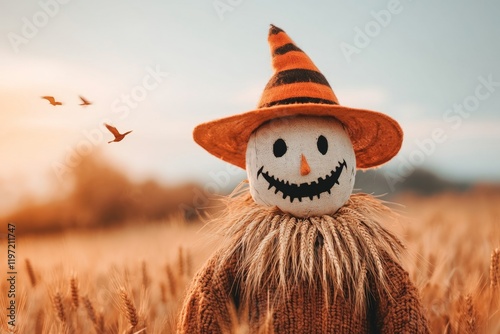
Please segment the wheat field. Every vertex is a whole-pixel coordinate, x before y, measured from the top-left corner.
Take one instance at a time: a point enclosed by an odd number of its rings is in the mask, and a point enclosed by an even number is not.
[[[1,317],[1,333],[175,333],[176,319],[187,287],[195,272],[216,248],[218,238],[200,223],[186,223],[180,218],[173,218],[166,221],[152,222],[137,221],[120,227],[104,229],[74,230],[57,234],[18,236],[17,243],[18,254],[17,309],[16,328],[8,330],[5,316]],[[500,333],[500,205],[500,192],[487,188],[476,188],[464,193],[449,193],[426,198],[409,195],[398,198],[397,202],[405,204],[396,207],[406,218],[395,228],[406,244],[409,252],[402,261],[420,291],[433,333]],[[0,296],[0,306],[5,310],[8,300],[3,292]],[[234,328],[236,332],[245,333],[245,326],[241,323]],[[7,291],[7,280],[2,280],[0,291]]]

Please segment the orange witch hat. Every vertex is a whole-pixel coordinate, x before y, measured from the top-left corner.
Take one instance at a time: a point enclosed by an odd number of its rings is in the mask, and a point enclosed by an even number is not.
[[[283,30],[271,24],[268,40],[271,50],[273,67],[275,72],[266,86],[260,100],[257,109],[244,113],[212,121],[198,125],[194,130],[193,135],[195,141],[213,155],[225,161],[245,169],[246,148],[250,136],[258,127],[264,123],[277,118],[303,115],[308,116],[327,116],[336,118],[343,124],[352,142],[356,156],[357,168],[368,168],[380,165],[388,161],[398,153],[402,143],[403,133],[398,123],[393,119],[385,114],[374,111],[352,108],[340,105],[337,98],[326,79],[319,71],[308,56],[300,49],[296,45]]]

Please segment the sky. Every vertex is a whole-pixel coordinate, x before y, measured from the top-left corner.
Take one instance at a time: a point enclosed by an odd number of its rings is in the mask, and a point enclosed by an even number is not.
[[[380,111],[396,119],[406,134],[401,151],[387,166],[393,182],[401,182],[417,167],[427,168],[450,180],[471,181],[500,181],[500,20],[500,2],[407,0],[373,1],[321,1],[207,0],[174,1],[166,0],[122,1],[72,0],[0,1],[0,192],[4,203],[14,202],[25,192],[42,194],[54,184],[64,184],[82,156],[98,152],[137,179],[153,177],[170,184],[194,180],[223,186],[228,178],[240,178],[245,175],[207,153],[192,141],[192,130],[197,124],[255,109],[261,93],[272,73],[267,35],[271,23],[283,29],[311,58],[328,80],[342,105]],[[123,131],[134,130],[122,142],[107,144],[113,137],[102,126],[105,121]],[[64,105],[54,107],[40,97],[51,94]],[[79,94],[92,102],[90,106],[80,106]]]

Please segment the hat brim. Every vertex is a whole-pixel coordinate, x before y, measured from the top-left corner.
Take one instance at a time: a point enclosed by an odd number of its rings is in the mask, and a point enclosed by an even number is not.
[[[239,167],[245,169],[245,161],[247,144],[252,132],[264,123],[273,119],[300,115],[309,116],[328,116],[336,118],[344,125],[353,145],[356,157],[357,168],[364,169],[378,166],[388,161],[397,154],[402,144],[403,132],[398,123],[390,117],[379,112],[336,105],[309,103],[280,105],[264,108],[200,124],[194,129],[193,136],[196,142],[214,156]]]

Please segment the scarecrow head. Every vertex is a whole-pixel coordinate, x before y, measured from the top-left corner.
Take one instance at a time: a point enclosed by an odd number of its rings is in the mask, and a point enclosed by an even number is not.
[[[271,25],[268,38],[271,49],[273,67],[275,72],[266,86],[256,110],[202,124],[194,129],[194,140],[212,154],[247,171],[251,195],[255,202],[267,206],[276,206],[282,211],[298,217],[318,216],[335,213],[349,198],[353,188],[356,168],[366,169],[380,165],[388,161],[399,151],[402,140],[402,130],[396,121],[384,114],[378,112],[341,106],[328,82],[311,60],[280,28]]]

